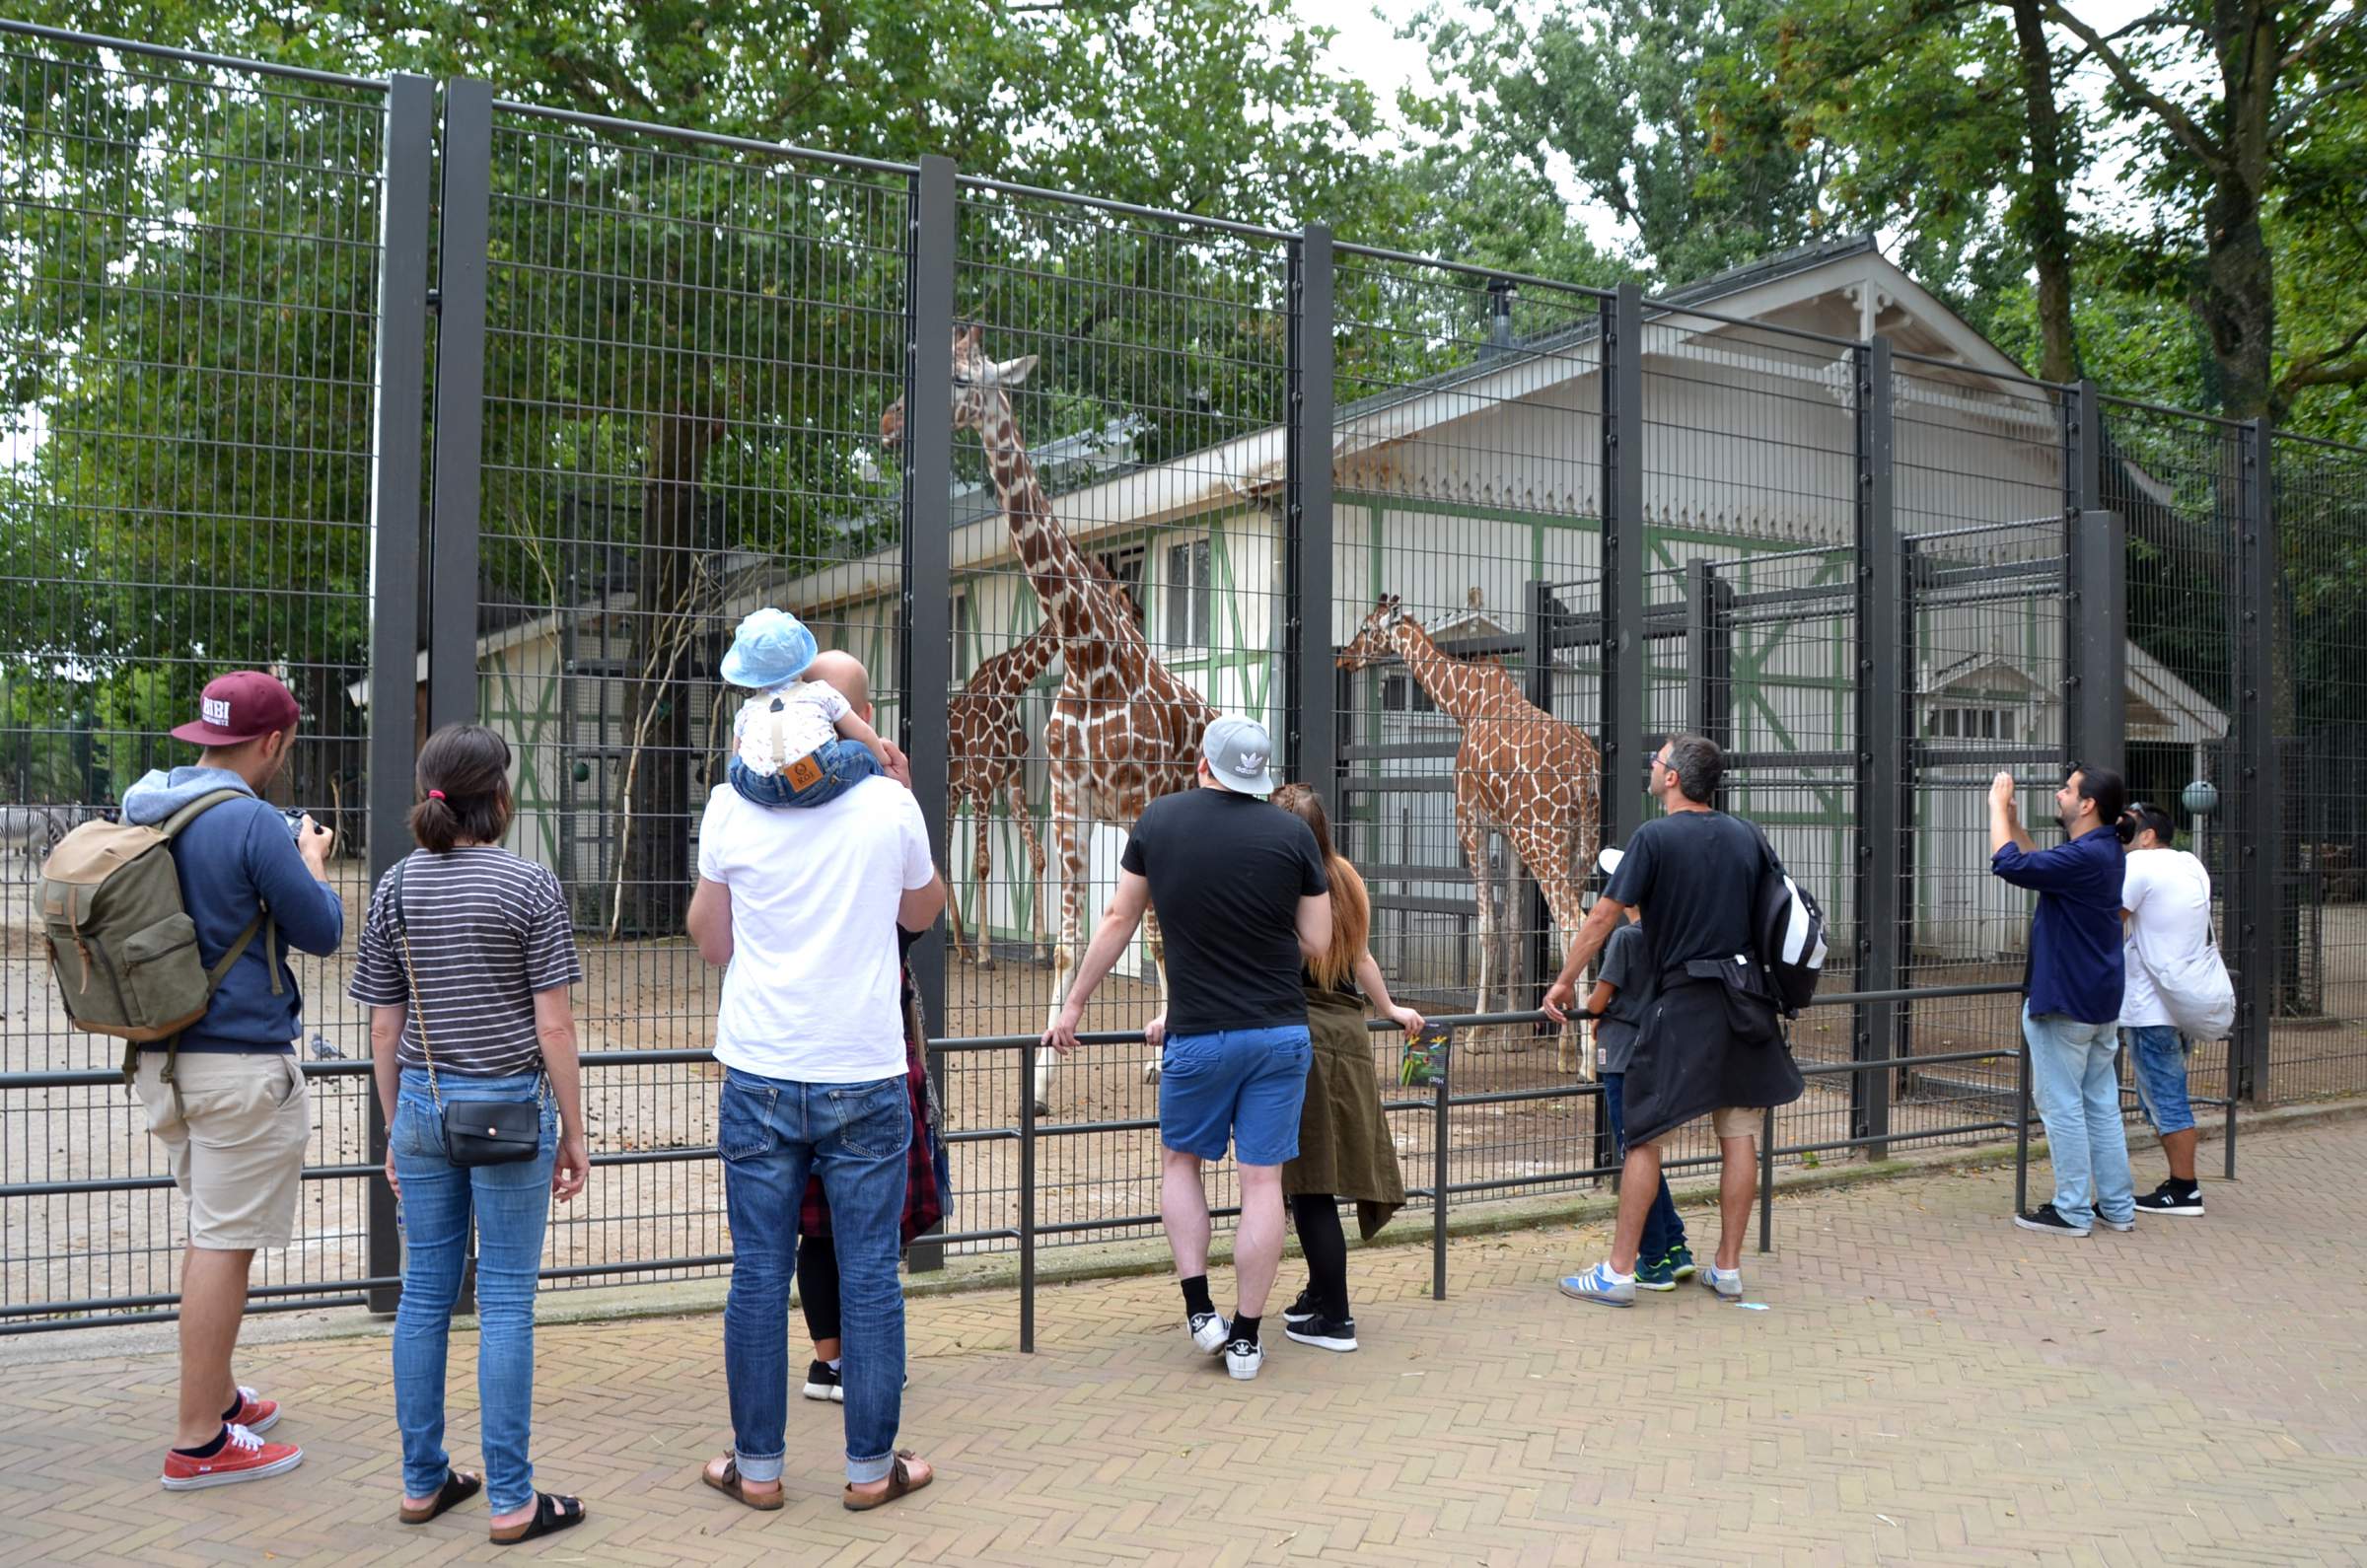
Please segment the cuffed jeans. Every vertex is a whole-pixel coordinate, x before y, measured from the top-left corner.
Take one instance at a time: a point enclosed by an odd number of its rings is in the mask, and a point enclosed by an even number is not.
[[[731,1068],[721,1088],[718,1127],[734,1259],[724,1320],[726,1371],[739,1472],[751,1482],[772,1482],[782,1475],[789,1374],[787,1319],[802,1200],[811,1174],[820,1176],[830,1212],[843,1315],[842,1382],[848,1481],[868,1484],[890,1475],[898,1426],[905,1355],[903,1303],[897,1269],[909,1141],[913,1134],[908,1084],[904,1075],[855,1085],[807,1084],[767,1078]]]
[[[451,1472],[444,1441],[447,1356],[452,1316],[462,1284],[472,1213],[477,1237],[478,1390],[488,1508],[495,1514],[525,1509],[536,1498],[529,1450],[534,1381],[534,1310],[558,1136],[556,1102],[545,1097],[538,1151],[532,1160],[465,1168],[451,1164],[424,1069],[405,1067],[401,1073],[395,1117],[390,1130],[407,1249],[392,1346],[395,1408],[402,1446],[404,1490],[411,1497],[434,1497]],[[535,1097],[538,1074],[483,1079],[439,1072],[436,1085],[443,1102],[528,1102]]]
[[[2026,1007],[2022,1024],[2031,1050],[2034,1097],[2046,1131],[2055,1180],[2053,1207],[2064,1220],[2085,1228],[2099,1212],[2112,1223],[2127,1223],[2134,1215],[2132,1180],[2115,1056],[2118,1041],[2117,1022],[2087,1024],[2059,1015],[2031,1016]]]

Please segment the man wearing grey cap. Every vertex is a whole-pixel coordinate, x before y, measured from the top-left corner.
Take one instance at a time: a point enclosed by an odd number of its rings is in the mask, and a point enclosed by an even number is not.
[[[1196,773],[1198,788],[1154,800],[1138,820],[1122,857],[1118,888],[1088,948],[1066,1002],[1043,1040],[1062,1053],[1074,1048],[1084,1006],[1134,937],[1146,906],[1156,906],[1165,935],[1170,991],[1161,1063],[1162,1212],[1184,1297],[1187,1328],[1198,1351],[1222,1355],[1234,1379],[1253,1379],[1263,1361],[1258,1322],[1279,1267],[1285,1230],[1280,1168],[1298,1154],[1298,1127],[1312,1050],[1300,974],[1330,943],[1328,881],[1313,832],[1297,816],[1268,807],[1270,739],[1261,724],[1223,716],[1206,727]],[[1230,1142],[1236,1155],[1243,1204],[1234,1249],[1239,1307],[1230,1322],[1214,1311],[1206,1276],[1211,1225],[1200,1166],[1224,1157]]]

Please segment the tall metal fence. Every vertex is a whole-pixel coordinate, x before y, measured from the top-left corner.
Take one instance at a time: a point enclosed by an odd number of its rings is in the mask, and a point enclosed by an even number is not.
[[[272,667],[305,706],[296,763],[272,796],[336,826],[349,954],[368,887],[404,851],[414,750],[431,726],[480,719],[516,753],[514,848],[558,877],[577,922],[593,1186],[552,1225],[545,1277],[568,1285],[715,1272],[730,1263],[713,1144],[715,977],[681,933],[742,701],[719,669],[737,620],[774,604],[867,664],[882,731],[904,741],[957,917],[912,953],[955,1159],[951,1218],[913,1259],[1143,1236],[1156,1227],[1156,1083],[1140,1028],[1163,1009],[1159,934],[1148,929],[1094,999],[1098,1044],[1055,1064],[1034,1051],[1144,802],[1187,782],[1198,729],[1218,710],[1262,718],[1370,885],[1374,952],[1401,1000],[1462,1023],[1445,1076],[1376,1032],[1373,1062],[1420,1207],[1599,1183],[1614,1162],[1589,1043],[1531,1011],[1614,846],[1645,820],[1644,762],[1667,734],[1698,730],[1729,748],[1723,804],[1756,820],[1832,920],[1835,971],[1792,1037],[1812,1089],[1768,1123],[1768,1171],[2022,1128],[2016,1015],[2028,903],[1986,874],[1985,785],[2007,768],[2043,803],[2069,761],[2125,766],[2140,797],[2171,806],[2211,871],[2245,1007],[2227,1057],[2198,1053],[2199,1089],[2259,1103],[2366,1089],[2367,743],[2357,694],[2367,453],[2033,381],[1883,296],[1869,242],[1790,254],[1666,297],[1592,289],[1196,215],[503,102],[486,83],[362,82],[0,23],[0,319],[11,375],[0,449],[0,1331],[171,1314],[181,1207],[137,1114],[53,994],[27,885],[54,838],[182,752],[164,737],[219,669]],[[393,1301],[399,1262],[362,1010],[344,998],[346,957],[299,958],[303,1059],[321,1094],[298,1247],[265,1261],[265,1306]]]

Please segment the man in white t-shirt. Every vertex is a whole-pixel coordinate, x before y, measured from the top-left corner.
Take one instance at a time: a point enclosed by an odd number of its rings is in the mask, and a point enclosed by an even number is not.
[[[2128,846],[2123,874],[2124,988],[2119,1023],[2128,1047],[2141,1109],[2160,1137],[2170,1175],[2153,1192],[2134,1199],[2138,1211],[2197,1217],[2205,1213],[2194,1167],[2199,1134],[2188,1098],[2187,1057],[2191,1047],[2157,989],[2154,974],[2179,972],[2212,945],[2210,880],[2196,856],[2172,847],[2176,825],[2166,811],[2140,803],[2127,810],[2137,829]]]
[[[828,803],[798,811],[770,811],[722,786],[712,792],[700,828],[698,880],[688,929],[706,962],[726,966],[713,1054],[725,1069],[717,1124],[735,1259],[723,1328],[735,1451],[705,1466],[706,1483],[756,1509],[780,1509],[788,1389],[787,1315],[801,1203],[811,1174],[820,1177],[828,1203],[841,1280],[848,1509],[875,1508],[929,1483],[931,1467],[896,1447],[904,1364],[903,1305],[897,1267],[911,1126],[896,928],[920,931],[938,919],[947,898],[899,752],[890,777],[865,778]],[[850,655],[824,653],[807,674],[837,688],[866,722],[871,713],[866,673]]]

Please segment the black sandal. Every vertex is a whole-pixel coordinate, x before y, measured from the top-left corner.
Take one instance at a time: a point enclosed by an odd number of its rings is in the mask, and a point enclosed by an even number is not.
[[[497,1544],[513,1544],[554,1533],[572,1528],[584,1521],[586,1512],[580,1500],[569,1496],[538,1493],[536,1514],[523,1525],[491,1530],[489,1540]]]
[[[415,1509],[407,1503],[398,1510],[399,1523],[416,1526],[431,1522],[452,1508],[476,1495],[482,1488],[482,1477],[449,1469],[447,1479],[429,1506]]]

